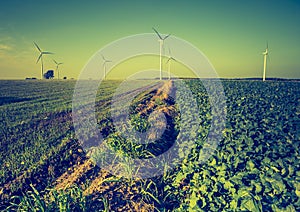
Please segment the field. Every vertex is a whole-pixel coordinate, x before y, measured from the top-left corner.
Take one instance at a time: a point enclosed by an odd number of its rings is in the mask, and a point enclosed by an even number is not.
[[[208,95],[200,80],[192,79],[183,80],[197,101],[198,107],[188,104],[182,97],[176,103],[171,95],[185,96],[184,91],[176,87],[179,81],[168,81],[154,84],[145,88],[130,104],[130,121],[135,131],[146,132],[151,125],[148,119],[151,112],[158,111],[164,113],[167,124],[166,129],[161,138],[150,144],[142,144],[124,137],[115,127],[111,117],[110,104],[115,89],[120,85],[121,81],[106,81],[102,83],[96,96],[95,113],[99,129],[109,149],[128,157],[149,159],[164,152],[178,140],[179,162],[171,169],[167,169],[160,175],[148,178],[134,177],[136,171],[126,160],[120,168],[112,163],[110,168],[123,174],[115,175],[93,163],[100,158],[87,156],[76,136],[72,119],[72,99],[76,81],[24,81],[0,81],[0,210],[39,211],[193,211],[300,211],[300,82],[294,81],[221,80],[227,100],[219,103],[226,105],[226,124],[217,128],[222,131],[222,138],[217,148],[212,150],[213,155],[203,163],[199,163],[199,158],[204,149],[209,149],[205,143],[213,121],[218,126],[218,120],[214,120]],[[195,127],[191,118],[183,116],[183,110],[188,114],[196,114],[201,123],[199,127]],[[188,152],[179,152],[188,145],[192,150]],[[117,98],[126,98],[126,93]],[[120,118],[123,115],[120,107]],[[192,137],[192,145],[188,140]],[[182,102],[185,106],[180,108]],[[85,136],[89,138],[88,132]]]

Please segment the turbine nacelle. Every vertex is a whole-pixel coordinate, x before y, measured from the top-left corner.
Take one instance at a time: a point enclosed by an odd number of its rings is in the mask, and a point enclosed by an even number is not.
[[[37,63],[38,63],[40,59],[41,59],[43,55],[48,54],[55,54],[51,52],[40,52],[40,54],[36,62]]]
[[[171,57],[169,57],[166,63],[169,63],[171,60],[176,61],[177,61],[175,58]]]
[[[169,34],[163,37],[153,26],[152,28],[155,32],[159,38],[159,41],[163,41],[168,38],[171,34]]]
[[[103,60],[103,64],[110,62],[113,62],[111,60],[107,60],[103,55],[101,55]]]
[[[62,64],[64,64],[60,62],[59,64],[56,60],[53,59],[54,63],[58,66]]]
[[[113,62],[109,60],[105,60],[103,63],[103,66],[107,63]]]

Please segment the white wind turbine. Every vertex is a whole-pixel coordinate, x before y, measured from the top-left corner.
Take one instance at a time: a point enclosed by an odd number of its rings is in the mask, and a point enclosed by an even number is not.
[[[267,57],[269,60],[269,56],[268,53],[269,55],[268,48],[268,42],[267,45],[266,50],[262,53],[264,56],[263,72],[263,81],[267,80],[266,79],[266,75],[267,61]]]
[[[36,47],[39,52],[40,53],[38,58],[36,62],[36,63],[40,62],[38,61],[41,60],[41,79],[43,79],[44,69],[43,59],[43,55],[48,54],[52,54],[54,53],[43,51],[42,51],[40,47],[34,42],[35,47]]]
[[[58,81],[60,79],[59,76],[59,65],[64,64],[60,62],[59,64],[56,60],[53,59],[53,60],[56,65],[56,71],[58,75]]]
[[[176,61],[176,59],[171,56],[171,51],[169,47],[169,56],[167,61],[168,65],[168,77],[170,81],[171,77],[170,74],[171,66],[171,62],[172,60]]]
[[[171,34],[169,34],[164,37],[162,37],[158,31],[153,27],[152,28],[155,32],[159,38],[160,50],[160,80],[162,80],[162,51],[164,40],[168,38],[170,35]]]
[[[113,61],[109,60],[108,60],[102,55],[101,55],[103,60],[103,64],[104,74],[104,79],[106,79],[106,73],[107,75],[106,70],[106,64]]]

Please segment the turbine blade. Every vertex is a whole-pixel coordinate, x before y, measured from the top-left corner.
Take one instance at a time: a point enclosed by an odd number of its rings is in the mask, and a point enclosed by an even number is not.
[[[62,63],[58,63],[58,65],[64,64]]]
[[[167,39],[171,34],[169,34],[163,38],[163,40]]]
[[[53,59],[54,63],[58,65],[58,62]]]
[[[171,50],[172,49],[168,48],[169,52],[170,57],[171,55]]]
[[[42,56],[42,54],[41,52],[36,62],[37,63],[38,63]]]
[[[38,45],[36,44],[38,43],[33,42],[39,52],[43,52],[42,51]]]
[[[157,30],[153,27],[152,28],[161,40],[163,40],[163,39]]]
[[[49,52],[40,52],[43,54],[53,54],[55,53]]]
[[[101,54],[103,60],[106,61],[105,57]]]

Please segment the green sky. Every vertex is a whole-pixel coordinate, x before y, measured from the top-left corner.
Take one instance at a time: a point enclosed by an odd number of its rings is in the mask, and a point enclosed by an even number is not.
[[[45,58],[45,69],[55,69],[52,59],[65,63],[61,67],[61,75],[76,78],[91,56],[105,45],[117,39],[135,34],[152,32],[152,26],[156,27],[161,33],[170,33],[191,43],[203,52],[212,63],[220,77],[260,77],[262,73],[263,51],[268,40],[270,53],[267,76],[272,77],[300,78],[300,1],[295,0],[279,1],[261,1],[255,0],[249,1],[225,0],[166,1],[148,0],[130,1],[120,0],[104,1],[100,0],[90,1],[66,1],[2,0],[0,4],[0,79],[22,79],[26,77],[40,77],[40,65],[35,63],[38,56],[37,52],[33,45],[33,41],[37,42],[43,50],[51,51],[56,54]]]

